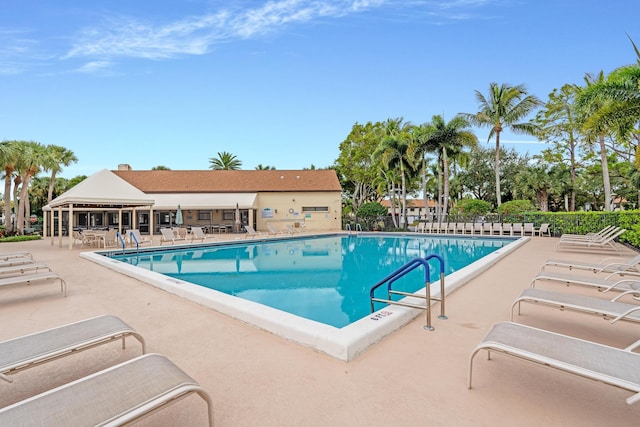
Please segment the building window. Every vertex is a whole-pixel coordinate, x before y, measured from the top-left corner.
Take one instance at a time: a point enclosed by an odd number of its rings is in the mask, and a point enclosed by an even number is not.
[[[235,219],[235,210],[223,210],[223,220],[228,221],[236,220]]]
[[[198,211],[198,220],[201,221],[210,221],[211,219],[211,211]]]
[[[302,212],[329,212],[329,207],[327,206],[323,206],[317,207],[319,206],[313,207],[314,206],[310,207],[304,207],[302,208]]]

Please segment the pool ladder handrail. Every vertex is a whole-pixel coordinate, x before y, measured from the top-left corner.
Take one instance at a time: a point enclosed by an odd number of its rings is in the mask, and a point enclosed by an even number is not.
[[[358,234],[362,233],[363,232],[362,227],[360,223],[356,223],[355,225],[355,229],[354,231],[358,232]],[[350,236],[352,231],[351,227],[351,224],[349,223],[346,224]]]
[[[431,331],[435,329],[431,324],[431,301],[441,301],[441,310],[438,318],[443,319],[449,318],[445,314],[445,290],[444,261],[442,257],[436,254],[431,254],[424,258],[415,258],[386,277],[372,287],[370,291],[371,312],[375,312],[374,305],[375,302],[380,302],[392,305],[396,305],[425,310],[426,314],[426,323],[423,329]],[[425,296],[412,293],[393,290],[392,286],[394,282],[420,266],[423,266],[425,270]],[[439,261],[440,273],[440,298],[431,297],[430,280],[430,267],[428,261],[434,258]],[[395,301],[391,299],[391,295],[400,295],[408,297],[420,298],[425,299],[425,306],[405,302],[401,300]],[[374,295],[376,289],[386,283],[387,285],[387,299],[377,298]]]
[[[124,254],[126,250],[126,245],[123,237],[119,231],[117,231],[116,234],[116,240],[117,240],[121,243],[122,247],[123,253]]]

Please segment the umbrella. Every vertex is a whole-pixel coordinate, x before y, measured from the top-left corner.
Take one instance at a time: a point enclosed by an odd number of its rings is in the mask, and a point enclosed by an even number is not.
[[[235,220],[236,228],[235,226],[236,231],[240,232],[240,226],[241,222],[240,217],[240,212],[238,202],[236,205],[235,216]]]
[[[183,224],[183,218],[181,208],[179,204],[178,206],[175,218],[175,224],[178,225],[178,226]]]

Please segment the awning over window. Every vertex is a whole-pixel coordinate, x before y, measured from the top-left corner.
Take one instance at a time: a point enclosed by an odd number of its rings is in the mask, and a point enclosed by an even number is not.
[[[156,201],[153,207],[154,211],[163,210],[175,210],[179,204],[182,210],[189,209],[207,210],[216,209],[235,209],[236,205],[241,209],[256,209],[255,204],[257,193],[193,193],[171,194],[161,194],[155,193],[149,195]]]

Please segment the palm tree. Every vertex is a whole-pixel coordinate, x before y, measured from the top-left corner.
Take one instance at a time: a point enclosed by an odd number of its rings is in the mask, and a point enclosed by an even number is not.
[[[414,165],[408,154],[409,146],[409,130],[412,126],[408,123],[402,125],[402,118],[388,119],[384,127],[385,131],[385,135],[373,155],[380,159],[383,166],[389,169],[398,169],[400,174],[401,183],[402,205],[401,215],[403,222],[403,227],[407,228],[406,214],[407,175],[411,173],[414,169]]]
[[[536,120],[538,127],[538,136],[541,140],[555,142],[555,150],[546,150],[542,152],[548,162],[554,159],[556,163],[563,163],[568,159],[563,159],[563,152],[568,153],[570,176],[571,183],[569,211],[575,211],[576,195],[576,176],[577,166],[576,153],[579,141],[580,128],[576,111],[576,98],[581,88],[575,85],[565,84],[559,90],[555,89],[550,93],[549,98],[544,107],[536,116]]]
[[[604,191],[604,209],[608,211],[612,210],[612,195],[609,170],[608,166],[607,149],[605,141],[605,136],[613,132],[612,123],[608,120],[609,114],[605,112],[612,111],[612,104],[616,104],[616,100],[606,95],[606,81],[603,70],[596,75],[590,74],[586,74],[584,78],[586,85],[581,91],[578,97],[578,103],[580,111],[582,123],[582,129],[587,138],[587,142],[591,144],[595,141],[597,141],[600,151]]]
[[[277,169],[273,166],[258,164],[255,168],[255,170],[275,170]]]
[[[4,207],[5,229],[8,233],[13,231],[11,221],[11,215],[12,211],[11,206],[11,190],[13,175],[15,171],[17,156],[17,141],[2,141],[0,144],[0,164],[4,171],[5,184],[3,196],[4,198]]]
[[[78,161],[78,159],[72,151],[57,145],[49,145],[46,147],[47,155],[43,165],[43,169],[51,171],[51,174],[49,182],[47,197],[47,202],[52,202],[54,186],[56,178],[56,174],[62,171],[62,167],[67,166]]]
[[[524,85],[511,86],[492,82],[490,86],[488,99],[477,90],[475,90],[476,98],[479,104],[479,110],[476,114],[463,113],[462,115],[472,124],[482,127],[490,127],[490,132],[488,136],[488,142],[495,135],[496,141],[495,164],[496,195],[497,205],[501,205],[500,174],[500,134],[507,128],[517,134],[535,135],[536,126],[530,122],[520,122],[542,103],[537,97],[528,94]]]
[[[460,114],[447,123],[441,115],[434,115],[431,121],[427,126],[431,130],[424,133],[419,143],[427,151],[435,152],[442,166],[443,190],[442,214],[447,216],[449,201],[449,188],[450,184],[449,159],[450,155],[458,155],[463,147],[474,147],[477,143],[477,137],[468,129],[469,123],[465,117]]]
[[[45,147],[40,143],[33,141],[21,142],[17,164],[17,168],[21,176],[21,185],[19,201],[16,219],[17,229],[18,233],[22,234],[24,229],[25,219],[30,215],[30,208],[28,191],[31,178],[39,172],[46,160],[47,155]]]
[[[218,158],[210,158],[210,169],[217,170],[240,170],[242,163],[236,156],[228,152],[224,151],[217,153]]]

